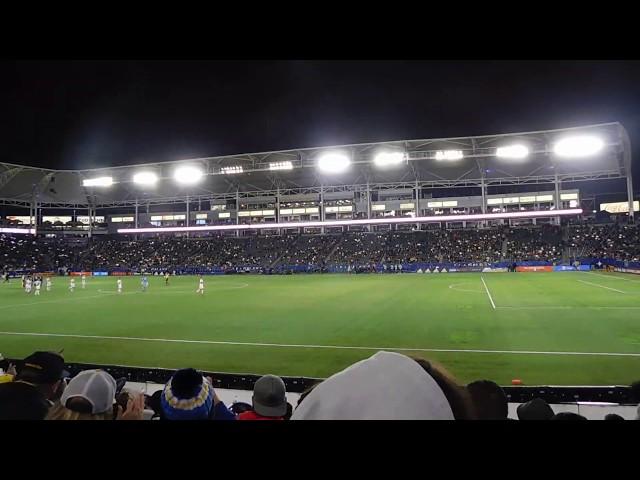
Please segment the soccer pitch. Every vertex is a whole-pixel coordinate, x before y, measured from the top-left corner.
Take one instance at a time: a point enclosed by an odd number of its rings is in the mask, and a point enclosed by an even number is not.
[[[485,377],[507,385],[516,377],[526,384],[585,385],[627,384],[640,378],[640,278],[619,274],[583,272],[558,273],[508,273],[396,274],[260,276],[207,276],[205,295],[196,295],[198,277],[172,277],[166,287],[163,278],[151,276],[149,291],[140,292],[140,277],[90,277],[84,290],[76,278],[76,292],[68,292],[69,278],[53,277],[53,290],[38,296],[24,294],[18,278],[0,286],[0,351],[7,357],[23,357],[34,350],[64,350],[67,361],[74,362],[172,368],[193,367],[209,371],[325,377],[383,348],[439,361],[463,382]],[[116,292],[116,278],[123,278],[123,294]]]

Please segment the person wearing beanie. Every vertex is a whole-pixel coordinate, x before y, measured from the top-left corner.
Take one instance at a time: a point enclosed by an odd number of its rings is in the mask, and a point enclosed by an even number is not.
[[[455,420],[453,410],[443,390],[430,374],[415,360],[404,355],[392,352],[381,351],[369,358],[356,363],[323,381],[315,387],[293,413],[290,420]]]
[[[252,409],[239,414],[237,420],[283,420],[287,412],[286,386],[280,377],[273,375],[265,375],[256,381],[254,388],[252,399]]]
[[[235,420],[235,416],[217,396],[209,379],[204,377],[193,368],[177,370],[164,387],[161,397],[162,419],[169,420]]]

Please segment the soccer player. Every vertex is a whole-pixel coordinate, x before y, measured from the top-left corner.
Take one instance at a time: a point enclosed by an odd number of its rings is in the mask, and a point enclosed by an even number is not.
[[[167,272],[166,271],[164,276],[165,282],[165,286],[168,286],[169,284],[169,273]]]
[[[197,293],[204,294],[204,281],[203,277],[200,277],[199,282],[199,286],[196,292]]]
[[[27,277],[25,283],[25,290],[27,294],[30,294],[32,289],[32,281],[30,277]]]
[[[122,293],[122,281],[119,277],[119,279],[117,279],[117,291],[119,294]]]
[[[84,274],[82,274],[81,277],[81,288],[84,289],[85,289],[86,285],[86,278]]]
[[[72,277],[70,280],[69,288],[70,292],[74,292],[75,290],[75,279]]]
[[[142,291],[144,292],[147,291],[148,287],[148,278],[145,276],[143,276],[141,282]]]
[[[52,282],[51,277],[46,277],[46,291],[49,292],[51,291],[52,286]]]
[[[34,283],[35,287],[35,291],[34,295],[38,296],[40,295],[41,285],[41,280],[38,278],[37,278]]]
[[[26,287],[26,275],[23,274],[21,278],[22,282],[22,288],[25,289]]]

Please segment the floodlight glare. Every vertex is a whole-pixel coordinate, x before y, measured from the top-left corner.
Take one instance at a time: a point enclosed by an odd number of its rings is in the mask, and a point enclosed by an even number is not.
[[[236,174],[243,173],[243,167],[241,166],[229,166],[227,167],[222,167],[221,169],[221,173],[224,174]]]
[[[199,168],[192,166],[184,166],[176,169],[174,173],[174,177],[177,182],[183,184],[193,184],[197,182],[202,178],[203,172]]]
[[[554,151],[556,155],[563,157],[582,157],[592,155],[600,151],[604,146],[604,142],[600,138],[592,136],[583,136],[578,136],[563,138],[554,145]]]
[[[133,182],[140,185],[155,185],[158,180],[158,176],[154,172],[150,172],[139,172],[133,175]]]
[[[274,162],[269,164],[269,169],[272,170],[291,170],[293,169],[293,165],[291,161],[284,161],[282,162]]]
[[[383,151],[377,153],[374,158],[375,165],[379,167],[383,167],[395,165],[399,164],[403,162],[405,158],[404,152],[392,151]]]
[[[113,183],[113,177],[97,177],[99,178],[88,179],[84,179],[82,183],[83,187],[110,187]]]
[[[445,150],[443,151],[436,151],[435,156],[436,160],[440,161],[447,160],[445,161],[459,160],[463,158],[463,152],[460,150]]]
[[[321,155],[319,159],[317,164],[319,169],[327,173],[340,173],[345,171],[349,166],[351,162],[349,158],[346,154],[338,152],[328,152]]]
[[[512,145],[500,147],[496,149],[496,156],[500,158],[521,159],[527,157],[529,153],[529,149],[525,145],[516,144]]]

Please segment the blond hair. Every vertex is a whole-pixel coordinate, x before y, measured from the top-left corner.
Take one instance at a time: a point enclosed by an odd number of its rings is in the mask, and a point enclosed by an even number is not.
[[[46,420],[113,420],[113,414],[111,411],[98,414],[82,413],[71,410],[59,403],[56,403],[49,411],[45,419]]]

